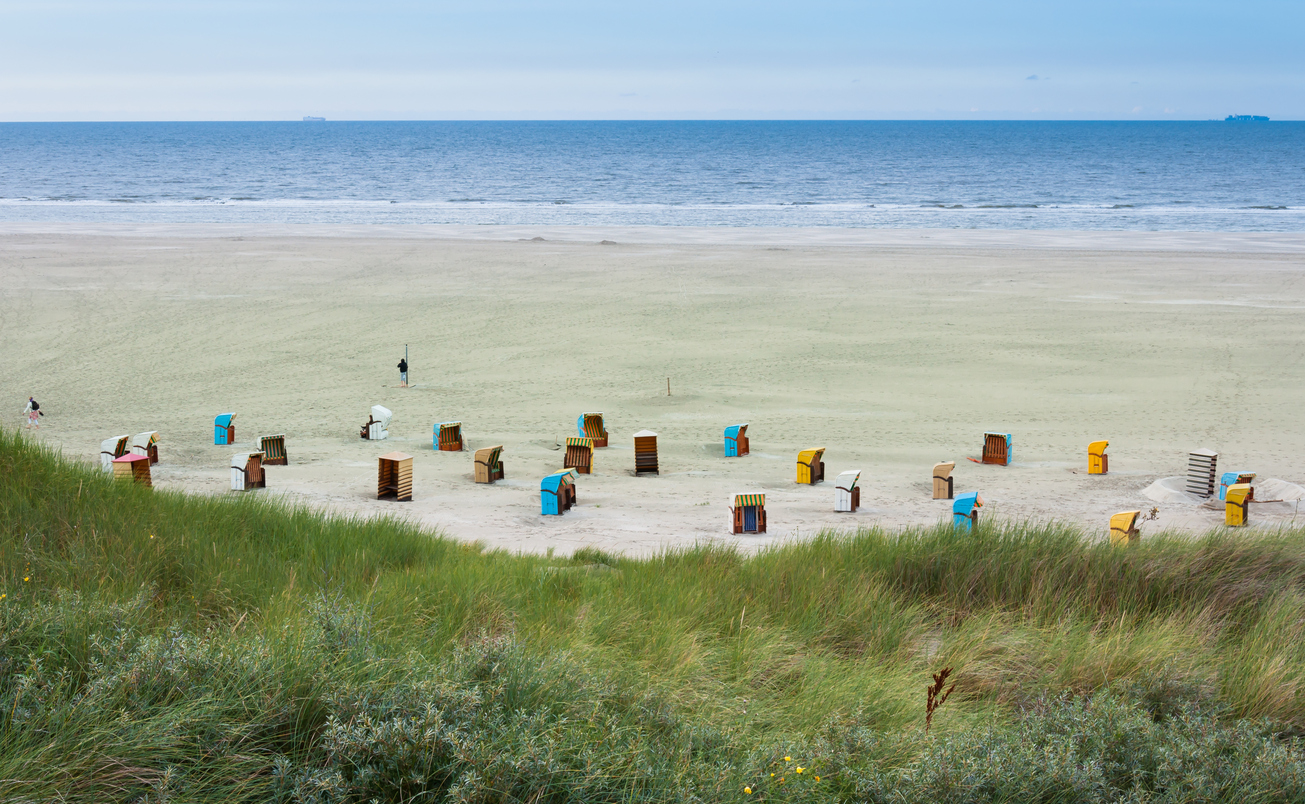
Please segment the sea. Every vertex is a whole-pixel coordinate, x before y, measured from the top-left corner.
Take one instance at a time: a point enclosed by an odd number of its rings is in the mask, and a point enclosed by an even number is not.
[[[910,122],[872,121],[351,122],[327,121],[288,122],[0,123],[0,222],[483,224],[939,228],[1305,232],[1305,122]]]

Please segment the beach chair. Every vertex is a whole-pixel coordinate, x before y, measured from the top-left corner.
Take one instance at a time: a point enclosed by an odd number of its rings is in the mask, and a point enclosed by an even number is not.
[[[765,494],[736,494],[731,498],[732,532],[737,534],[742,533],[766,533]]]
[[[967,530],[972,530],[978,520],[978,508],[984,505],[982,498],[976,492],[969,492],[956,497],[953,504],[953,526],[962,527]]]
[[[1249,472],[1229,472],[1223,473],[1220,477],[1218,495],[1218,500],[1225,501],[1228,488],[1237,484],[1248,484],[1252,483],[1257,473]]]
[[[636,474],[649,472],[659,474],[657,446],[657,433],[647,430],[643,430],[634,434],[635,468]]]
[[[824,448],[800,451],[797,462],[796,482],[800,484],[814,484],[824,481],[824,464],[822,460]]]
[[[462,451],[464,448],[461,431],[461,422],[446,422],[435,424],[433,434],[433,449],[441,451]]]
[[[115,479],[130,480],[147,487],[152,487],[152,482],[148,455],[129,453],[113,460],[113,474]]]
[[[859,509],[860,495],[859,480],[860,470],[850,470],[839,474],[836,479],[835,500],[835,512],[855,512]]]
[[[1253,488],[1248,482],[1231,485],[1227,490],[1225,500],[1225,525],[1230,526],[1246,526],[1249,522],[1249,505],[1253,500]]]
[[[608,447],[608,433],[605,429],[603,413],[583,413],[577,420],[578,436],[590,439],[593,447]]]
[[[368,422],[363,425],[360,432],[360,438],[367,440],[382,440],[388,437],[388,427],[392,419],[392,411],[380,405],[375,405],[371,408]]]
[[[233,455],[230,469],[232,490],[245,491],[255,488],[265,488],[265,473],[263,469],[263,452],[241,452]]]
[[[575,474],[570,470],[564,470],[545,476],[541,481],[541,515],[560,515],[574,505],[576,501],[575,488]]]
[[[129,448],[130,452],[147,456],[150,460],[151,465],[158,463],[157,432],[151,431],[133,436]]]
[[[1189,453],[1186,487],[1186,492],[1207,498],[1213,496],[1215,492],[1216,472],[1218,454],[1212,451],[1204,449],[1199,449]]]
[[[1115,514],[1110,519],[1109,544],[1126,546],[1138,541],[1140,537],[1140,531],[1134,526],[1141,511],[1126,511]]]
[[[738,424],[724,428],[724,457],[741,457],[749,454],[749,442],[746,432],[750,424]]]
[[[264,457],[262,462],[264,466],[273,465],[288,465],[288,455],[286,449],[284,434],[262,436],[260,444]]]
[[[235,413],[226,413],[216,416],[214,422],[214,445],[229,445],[233,444],[235,440],[234,429],[234,423]]]
[[[127,454],[130,436],[126,435],[105,439],[101,444],[101,467],[104,472],[114,472],[113,460]]]
[[[377,499],[393,499],[397,501],[412,501],[413,457],[400,452],[391,452],[378,458],[378,488]]]
[[[1007,433],[1000,433],[986,432],[981,463],[1000,465],[1004,466],[1009,465],[1012,456],[1011,441],[1011,435]]]
[[[593,440],[588,438],[568,438],[564,460],[564,469],[574,469],[581,474],[591,474],[593,458]]]
[[[1089,443],[1088,449],[1088,473],[1091,475],[1103,475],[1108,473],[1108,456],[1105,452],[1109,442],[1104,440]]]
[[[496,480],[504,478],[504,471],[500,458],[503,447],[501,445],[482,449],[476,451],[474,457],[474,482],[491,484]]]
[[[955,461],[937,463],[933,470],[932,499],[953,499],[953,479],[951,474],[955,467]]]

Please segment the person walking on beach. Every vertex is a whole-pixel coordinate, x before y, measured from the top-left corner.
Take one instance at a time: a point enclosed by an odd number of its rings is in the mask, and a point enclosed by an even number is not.
[[[34,426],[39,429],[39,417],[44,416],[40,411],[39,404],[30,396],[24,412],[27,417],[27,428],[29,429]]]
[[[400,372],[401,382],[401,387],[408,387],[408,366],[406,358],[402,358],[397,366]]]

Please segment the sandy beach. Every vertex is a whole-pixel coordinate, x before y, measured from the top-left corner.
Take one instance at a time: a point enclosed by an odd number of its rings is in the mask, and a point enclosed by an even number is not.
[[[956,490],[982,493],[985,517],[1070,521],[1104,533],[1114,511],[1159,508],[1159,518],[1144,527],[1202,531],[1223,522],[1222,507],[1143,494],[1156,480],[1184,473],[1187,451],[1203,447],[1219,451],[1219,471],[1254,471],[1260,480],[1305,481],[1305,235],[1182,233],[749,229],[0,224],[0,367],[9,427],[20,426],[24,400],[34,395],[46,414],[38,436],[70,456],[96,462],[103,438],[154,429],[161,435],[155,486],[227,495],[231,447],[213,445],[213,416],[234,410],[238,448],[267,433],[286,433],[290,466],[269,468],[268,492],[339,513],[402,514],[459,539],[515,550],[571,552],[585,546],[637,554],[710,540],[752,547],[836,527],[930,525],[949,515],[950,503],[929,499],[934,462],[956,460]],[[582,411],[604,411],[612,446],[596,451],[595,474],[578,479],[579,506],[560,518],[539,516],[539,478],[562,465],[560,449]],[[413,502],[375,501],[376,456],[395,450],[416,456]],[[766,493],[769,534],[730,535],[727,497],[737,492]],[[472,483],[472,449],[502,443],[507,480],[491,486]],[[661,475],[634,477],[633,432],[658,432]],[[985,430],[1013,433],[1013,466],[976,466]],[[824,446],[828,482],[810,487],[793,483],[797,452]],[[833,476],[861,469],[862,510],[835,515]],[[357,434],[373,403],[395,411],[388,441],[364,442]],[[432,423],[460,419],[468,452],[432,451]],[[1301,521],[1290,499],[1253,506],[1256,528]],[[723,458],[722,428],[750,422],[751,456]],[[1108,438],[1111,474],[1086,475],[1086,446]],[[408,344],[413,388],[399,388],[396,367]]]

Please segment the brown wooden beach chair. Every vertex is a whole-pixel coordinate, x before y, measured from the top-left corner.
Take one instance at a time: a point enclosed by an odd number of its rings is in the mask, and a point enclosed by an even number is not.
[[[933,470],[932,499],[954,499],[953,484],[954,479],[951,474],[955,467],[954,461],[936,463]]]
[[[496,480],[504,478],[504,471],[500,458],[503,447],[500,445],[482,449],[476,451],[474,457],[474,479],[476,483],[492,484]]]

